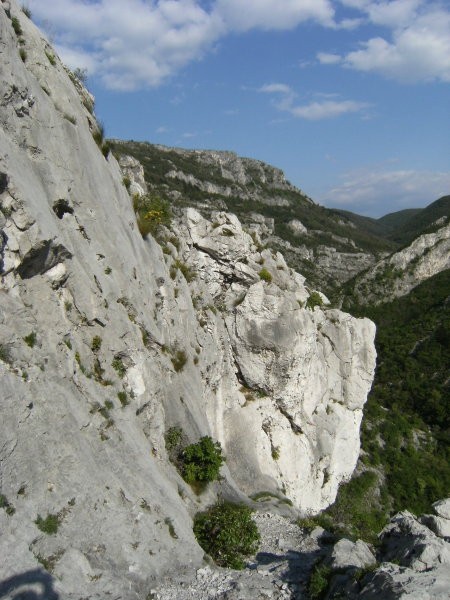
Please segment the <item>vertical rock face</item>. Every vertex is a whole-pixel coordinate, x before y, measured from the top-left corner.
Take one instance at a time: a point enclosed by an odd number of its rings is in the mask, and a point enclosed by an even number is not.
[[[244,399],[238,405],[229,398],[222,435],[227,449],[228,465],[241,488],[249,494],[269,489],[283,492],[305,512],[317,512],[333,502],[339,482],[351,476],[359,454],[359,431],[363,405],[372,381],[375,359],[373,344],[374,325],[366,319],[358,320],[337,310],[310,307],[310,291],[305,287],[303,278],[288,268],[281,254],[265,250],[259,251],[251,236],[244,232],[235,216],[220,213],[214,214],[214,223],[209,223],[191,208],[187,214],[187,244],[183,254],[199,274],[198,278],[226,314],[224,319],[230,342],[231,361],[236,367]]]
[[[212,224],[191,209],[159,243],[141,237],[118,163],[102,144],[87,92],[73,81],[49,45],[13,0],[10,15],[19,19],[22,31],[18,36],[7,13],[0,4],[0,148],[0,390],[0,492],[4,509],[0,509],[0,581],[43,565],[57,577],[59,598],[120,596],[125,599],[146,597],[155,581],[169,572],[183,572],[202,561],[203,552],[192,537],[191,516],[214,498],[215,488],[198,498],[167,460],[163,433],[173,424],[182,427],[190,441],[208,433],[222,442],[227,459],[221,491],[234,498],[264,490],[284,492],[301,510],[317,511],[333,501],[339,482],[350,476],[358,454],[361,413],[374,369],[373,325],[340,312],[306,307],[310,294],[301,276],[288,269],[282,256],[260,248],[233,215],[219,214]],[[186,362],[181,368],[175,359],[178,351]],[[26,49],[25,63],[18,51]]]

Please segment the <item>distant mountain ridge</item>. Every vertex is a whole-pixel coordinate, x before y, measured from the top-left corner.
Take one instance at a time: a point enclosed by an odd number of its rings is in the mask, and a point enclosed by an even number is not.
[[[143,142],[111,140],[111,146],[117,156],[130,155],[143,165],[146,183],[150,192],[168,199],[173,209],[195,206],[206,218],[210,218],[213,211],[226,210],[235,213],[248,230],[257,232],[261,237],[261,241],[284,254],[290,266],[305,275],[312,285],[317,285],[328,292],[397,248],[396,244],[355,224],[351,219],[315,203],[305,193],[288,182],[280,169],[254,159],[242,158],[231,152],[206,150],[190,150],[166,147]]]
[[[406,209],[387,214],[377,219],[363,216],[345,210],[337,209],[332,209],[338,214],[346,218],[360,228],[372,234],[402,245],[407,244],[420,235],[424,233],[431,233],[437,228],[445,224],[445,220],[436,224],[436,221],[445,217],[448,219],[450,214],[450,194],[442,197],[423,208],[418,208]],[[435,223],[436,227],[432,228]]]

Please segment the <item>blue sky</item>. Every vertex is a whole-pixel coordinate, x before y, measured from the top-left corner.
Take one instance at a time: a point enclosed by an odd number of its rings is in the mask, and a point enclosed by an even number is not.
[[[237,0],[77,0],[27,0],[35,21],[43,28],[68,66],[88,68],[88,87],[96,97],[96,115],[104,122],[107,136],[192,148],[226,149],[276,165],[284,170],[288,179],[322,205],[340,207],[374,217],[405,208],[425,206],[450,190],[450,2],[441,0]]]

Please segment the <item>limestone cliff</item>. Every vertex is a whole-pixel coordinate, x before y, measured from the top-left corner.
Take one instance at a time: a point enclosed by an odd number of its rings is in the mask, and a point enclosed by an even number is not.
[[[381,260],[362,274],[356,277],[352,292],[354,298],[360,304],[378,304],[408,294],[415,286],[450,267],[450,225],[442,222],[442,226],[432,233],[427,233],[419,236],[406,247]]]
[[[0,580],[43,566],[57,578],[53,584],[60,598],[146,598],[154,584],[169,573],[183,573],[202,562],[203,553],[192,534],[192,515],[215,498],[218,491],[232,499],[266,490],[289,497],[301,511],[317,511],[334,500],[339,482],[349,477],[358,457],[361,414],[374,370],[373,324],[325,307],[313,306],[302,276],[289,269],[281,255],[259,250],[258,239],[246,233],[235,216],[219,212],[212,223],[189,209],[158,244],[151,236],[142,239],[118,163],[108,151],[92,111],[92,98],[64,67],[43,36],[12,0],[10,16],[0,4],[0,148],[0,240],[1,262],[0,311],[0,491],[4,510],[0,510]],[[171,425],[181,425],[189,441],[208,434],[221,441],[227,458],[222,480],[200,497],[183,481],[167,457],[163,435]]]

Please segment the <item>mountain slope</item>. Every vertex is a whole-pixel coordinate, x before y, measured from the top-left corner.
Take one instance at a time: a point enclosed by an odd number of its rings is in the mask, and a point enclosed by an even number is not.
[[[380,232],[387,237],[400,229],[413,217],[420,214],[424,209],[406,209],[392,213],[390,213],[376,220]]]
[[[395,244],[358,227],[342,215],[313,203],[302,191],[289,184],[280,170],[259,161],[239,157],[229,152],[187,150],[154,145],[146,143],[112,140],[111,145],[118,157],[122,154],[131,155],[140,161],[144,167],[146,181],[150,191],[169,199],[173,207],[194,206],[208,218],[213,210],[226,209],[236,214],[247,228],[258,232],[263,242],[284,253],[290,266],[304,274],[310,283],[331,290],[340,282],[344,281],[371,264],[379,257],[396,248]]]
[[[376,466],[383,465],[386,475],[386,489],[391,498],[393,511],[406,508],[416,513],[430,510],[430,504],[450,492],[450,384],[448,377],[450,370],[450,270],[446,270],[432,277],[415,288],[406,296],[376,308],[369,308],[363,312],[376,322],[378,331],[376,340],[378,356],[378,366],[372,391],[367,404],[363,438],[364,462]]]
[[[412,215],[403,222],[398,222],[395,228],[389,233],[388,237],[394,241],[401,244],[407,244],[419,236],[425,233],[432,233],[438,228],[449,222],[450,214],[450,196],[444,196]]]
[[[433,233],[427,233],[420,235],[408,245],[387,257],[380,260],[376,264],[349,281],[342,287],[343,299],[343,306],[348,308],[360,304],[365,305],[380,304],[406,294],[421,282],[450,267],[450,225],[445,225],[448,217],[441,217],[442,223],[432,227]]]

